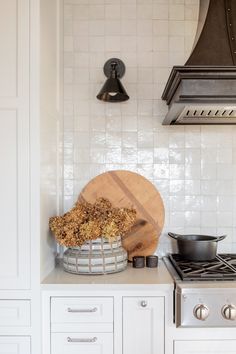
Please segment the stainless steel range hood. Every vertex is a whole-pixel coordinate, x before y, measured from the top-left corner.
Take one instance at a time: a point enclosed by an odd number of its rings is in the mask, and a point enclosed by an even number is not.
[[[236,15],[236,0],[200,0],[199,20],[197,33],[195,41],[194,48],[190,57],[184,66],[174,66],[162,95],[162,99],[166,101],[169,107],[169,111],[163,122],[163,125],[192,124],[236,124]]]

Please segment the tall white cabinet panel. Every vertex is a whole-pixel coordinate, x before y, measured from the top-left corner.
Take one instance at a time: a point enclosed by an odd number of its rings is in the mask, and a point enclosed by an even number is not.
[[[18,31],[17,26],[17,0],[10,0],[6,1],[2,0],[0,2],[1,13],[0,30],[0,40],[1,44],[0,49],[0,56],[1,60],[0,71],[0,97],[15,97],[17,93],[17,34]]]
[[[236,340],[224,340],[218,341],[206,340],[202,340],[200,341],[175,341],[174,348],[174,354],[211,354],[209,353],[216,354],[235,354],[236,352]]]
[[[30,339],[29,337],[5,336],[0,336],[0,354],[30,354]]]
[[[164,354],[164,298],[160,297],[123,297],[123,354],[128,354],[133,353],[138,354],[142,354],[146,353],[151,354]]]
[[[29,220],[29,0],[0,0],[0,80],[0,161],[1,165],[0,184],[0,193],[1,197],[0,212],[0,223],[2,239],[1,246],[0,289],[28,289],[30,286],[30,249]]]
[[[113,334],[111,333],[53,333],[52,336],[52,350],[51,354],[76,354],[80,353],[87,354],[113,354]]]

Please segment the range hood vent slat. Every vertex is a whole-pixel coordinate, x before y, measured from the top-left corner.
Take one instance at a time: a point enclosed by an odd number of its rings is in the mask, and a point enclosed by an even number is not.
[[[201,122],[201,124],[211,124],[209,123],[218,124],[224,124],[228,123],[231,124],[235,124],[236,122],[236,110],[233,110],[230,106],[226,109],[217,109],[219,108],[213,106],[211,107],[207,107],[203,110],[195,107],[189,106],[186,109],[186,107],[182,109],[181,113],[177,119],[175,123],[176,124],[198,124],[198,122]]]

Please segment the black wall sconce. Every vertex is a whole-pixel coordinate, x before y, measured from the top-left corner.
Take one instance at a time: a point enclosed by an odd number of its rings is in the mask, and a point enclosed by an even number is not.
[[[107,102],[120,102],[128,100],[129,98],[120,80],[124,75],[125,73],[125,66],[123,62],[119,59],[115,58],[113,58],[108,60],[105,64],[103,69],[104,73],[107,78],[107,79],[98,95],[97,96],[98,99]]]

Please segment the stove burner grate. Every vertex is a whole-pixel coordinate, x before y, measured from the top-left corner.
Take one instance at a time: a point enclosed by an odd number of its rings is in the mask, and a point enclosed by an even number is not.
[[[210,261],[190,261],[185,259],[178,254],[170,254],[169,257],[173,265],[177,271],[180,276],[182,280],[236,280],[236,254],[220,254],[216,256],[216,258]]]

